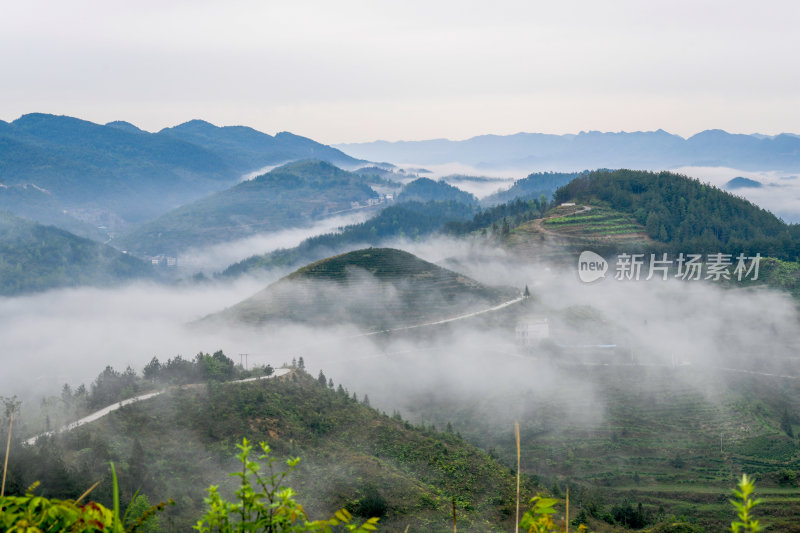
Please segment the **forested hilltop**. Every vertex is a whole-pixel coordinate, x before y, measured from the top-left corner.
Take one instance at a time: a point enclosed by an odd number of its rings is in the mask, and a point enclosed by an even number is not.
[[[293,323],[305,323],[328,327],[333,324],[352,324],[369,331],[380,331],[403,326],[413,326],[486,308],[512,299],[519,294],[514,289],[486,286],[459,273],[440,267],[401,250],[386,248],[367,248],[334,256],[312,263],[273,283],[249,298],[231,307],[207,317],[200,322],[205,327],[226,323],[262,327],[266,324]]]
[[[627,170],[595,171],[577,178],[557,190],[554,196],[556,203],[577,202],[599,202],[619,211],[631,213],[636,220],[645,227],[650,238],[667,245],[667,249],[692,253],[741,252],[795,261],[800,255],[800,225],[788,225],[768,211],[746,200],[695,179],[668,172],[654,172]]]

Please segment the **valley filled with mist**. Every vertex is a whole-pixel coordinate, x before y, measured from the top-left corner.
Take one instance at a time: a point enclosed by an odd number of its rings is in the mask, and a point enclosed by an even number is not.
[[[9,445],[5,493],[22,496],[35,481],[47,498],[75,499],[100,479],[90,498],[112,507],[116,486],[124,503],[136,501],[143,531],[188,531],[204,514],[209,484],[231,499],[236,489],[236,443],[266,441],[279,461],[302,458],[287,481],[310,516],[330,516],[342,508],[362,522],[376,516],[384,531],[466,531],[513,531],[518,509],[539,494],[557,499],[554,518],[566,528],[584,524],[594,531],[720,531],[731,522],[730,490],[745,472],[754,479],[765,502],[758,509],[776,531],[800,531],[800,356],[800,190],[796,187],[800,138],[731,135],[715,130],[687,139],[663,132],[553,136],[531,134],[464,141],[325,145],[287,132],[271,136],[246,127],[218,127],[199,119],[152,134],[123,121],[102,125],[68,117],[34,114],[0,125],[0,391],[4,409],[0,434]],[[171,498],[174,502],[151,517],[141,509]]]

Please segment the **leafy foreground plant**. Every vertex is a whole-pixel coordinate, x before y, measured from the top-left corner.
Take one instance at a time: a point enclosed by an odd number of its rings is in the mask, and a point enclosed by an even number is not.
[[[752,509],[762,502],[760,499],[753,499],[752,497],[755,487],[754,481],[749,478],[745,473],[742,477],[738,484],[738,490],[734,489],[735,500],[730,500],[730,503],[737,509],[737,513],[739,520],[731,523],[731,531],[734,533],[754,533],[765,530],[765,526],[760,524],[758,520],[751,515]]]
[[[259,444],[263,453],[257,459],[265,460],[269,469],[269,475],[260,475],[261,465],[256,461],[249,460],[253,448],[245,438],[241,444],[236,444],[240,452],[236,457],[242,462],[242,470],[230,475],[240,478],[240,485],[235,494],[239,501],[229,502],[223,499],[216,485],[210,486],[208,490],[209,495],[205,500],[209,509],[194,527],[197,531],[227,533],[262,532],[275,533],[316,532],[328,533],[333,532],[334,528],[359,533],[366,533],[377,530],[378,518],[371,518],[361,525],[351,524],[352,516],[345,508],[338,511],[329,519],[310,522],[302,506],[294,500],[295,493],[291,488],[282,486],[282,481],[299,463],[299,458],[287,459],[287,469],[276,472],[274,468],[275,458],[269,455],[271,450],[264,441]]]
[[[80,505],[79,501],[50,499],[33,495],[32,491],[38,483],[29,488],[25,496],[7,496],[0,499],[0,530],[12,533],[36,533],[44,531],[74,531],[78,532],[109,531],[117,531],[113,526],[114,516],[111,510],[95,502]]]
[[[342,508],[327,520],[309,521],[302,505],[294,500],[295,492],[291,489],[280,484],[298,463],[300,458],[289,459],[285,470],[275,472],[274,465],[276,459],[270,456],[270,448],[263,442],[259,444],[263,453],[258,459],[267,461],[269,475],[260,475],[261,465],[249,459],[254,448],[244,438],[242,444],[236,444],[240,452],[236,457],[242,462],[242,471],[230,474],[241,479],[236,502],[229,502],[223,499],[215,485],[208,488],[209,496],[205,500],[209,509],[193,528],[202,532],[239,533],[259,532],[276,533],[332,533],[336,531],[367,533],[377,530],[378,518],[371,518],[361,525],[352,524],[352,515]],[[148,508],[146,503],[139,501],[139,509],[129,518],[134,505],[129,505],[125,515],[120,517],[118,482],[113,463],[111,463],[113,486],[113,510],[95,502],[79,504],[97,485],[93,486],[76,500],[59,500],[33,495],[38,482],[31,486],[24,496],[0,496],[0,531],[12,533],[35,533],[66,531],[78,533],[102,531],[120,533],[158,530],[154,515],[175,502],[164,502]],[[538,495],[530,500],[531,507],[524,514],[520,522],[521,529],[530,533],[558,533],[568,530],[568,511],[562,526],[552,519],[559,500]],[[762,500],[752,498],[756,484],[744,474],[733,492],[736,498],[730,501],[737,511],[738,520],[731,523],[730,530],[734,533],[756,533],[766,528],[753,516],[752,511]],[[576,531],[585,532],[587,527],[580,525]],[[135,494],[132,503],[138,501]]]
[[[563,528],[554,522],[552,516],[555,512],[554,506],[560,501],[554,498],[547,498],[537,495],[530,500],[531,508],[525,512],[521,520],[520,525],[523,529],[529,533],[557,533],[565,531],[567,519]],[[583,524],[578,527],[578,532],[585,532],[587,528]]]
[[[154,523],[155,515],[173,502],[165,502],[139,509],[140,517],[129,520],[130,505],[124,516],[120,517],[118,482],[113,462],[111,464],[114,501],[113,510],[93,501],[82,505],[80,503],[100,482],[95,484],[76,500],[59,500],[34,495],[38,482],[29,487],[24,496],[0,496],[0,531],[11,533],[35,533],[68,531],[78,533],[86,533],[100,531],[119,533],[129,533],[137,531],[148,531]],[[125,523],[131,524],[126,528]]]

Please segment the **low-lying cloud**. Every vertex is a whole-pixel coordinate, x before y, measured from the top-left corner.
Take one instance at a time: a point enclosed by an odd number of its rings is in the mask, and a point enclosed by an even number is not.
[[[375,213],[362,210],[338,216],[327,218],[307,227],[293,228],[272,232],[262,233],[234,241],[221,243],[206,247],[189,249],[181,253],[177,260],[181,270],[191,273],[201,272],[207,274],[218,272],[230,265],[252,256],[264,254],[283,248],[291,248],[300,244],[303,240],[316,235],[337,232],[342,227],[363,222]]]
[[[396,409],[407,415],[422,417],[426,398],[473,406],[498,420],[526,416],[525,402],[511,408],[503,404],[504,395],[525,393],[534,401],[558,398],[565,414],[586,425],[603,417],[603,405],[595,396],[595,385],[567,364],[587,362],[573,355],[573,346],[611,343],[625,350],[626,363],[662,368],[676,365],[723,370],[729,368],[765,373],[800,375],[794,353],[800,342],[800,321],[795,302],[785,295],[768,289],[730,289],[708,282],[649,281],[645,282],[605,280],[592,284],[581,283],[573,267],[557,267],[542,261],[515,257],[506,251],[445,238],[396,244],[427,260],[444,263],[485,284],[531,288],[532,298],[524,307],[510,307],[502,320],[472,319],[385,335],[369,335],[352,324],[325,325],[312,319],[299,323],[270,323],[258,328],[223,325],[186,327],[188,323],[238,303],[276,279],[277,272],[260,279],[243,278],[231,283],[213,283],[172,287],[150,284],[134,284],[115,289],[71,289],[0,300],[0,335],[2,342],[0,389],[4,396],[17,394],[34,403],[36,395],[57,394],[63,383],[88,385],[107,364],[120,370],[129,365],[139,372],[153,356],[165,359],[221,349],[236,362],[246,353],[248,363],[280,365],[303,356],[308,370],[315,376],[320,370],[352,391],[368,395],[373,405],[390,412]],[[516,339],[515,326],[535,318],[547,318],[551,325],[551,340],[543,345],[524,349]],[[363,298],[375,293],[378,305],[385,294],[375,290],[375,281],[367,277],[355,286],[343,287],[335,298],[347,299],[354,290]]]

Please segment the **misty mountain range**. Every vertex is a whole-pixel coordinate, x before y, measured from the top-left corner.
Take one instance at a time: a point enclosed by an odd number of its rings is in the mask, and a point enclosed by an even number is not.
[[[342,166],[357,166],[358,161],[337,150],[308,139],[285,132],[271,136],[243,126],[218,127],[198,119],[152,134],[125,122],[113,122],[101,125],[71,117],[32,113],[9,123],[0,121],[0,208],[47,223],[60,223],[66,214],[74,220],[72,230],[80,230],[80,221],[92,226],[123,227],[127,224],[143,222],[187,202],[234,185],[244,173],[294,160],[312,158],[329,161]],[[81,233],[89,236],[91,230],[85,227]]]
[[[660,129],[652,132],[582,132],[578,134],[555,135],[540,133],[519,133],[511,135],[484,135],[458,141],[443,139],[389,142],[383,141],[337,144],[336,147],[354,156],[376,161],[390,161],[397,163],[432,165],[458,162],[480,169],[524,169],[528,171],[536,169],[573,171],[588,168],[674,168],[684,166],[720,166],[752,170],[774,170],[793,171],[800,170],[800,137],[793,134],[782,134],[775,136],[733,134],[717,129],[704,131],[686,139]]]

